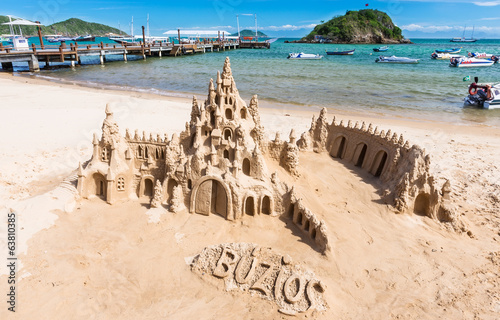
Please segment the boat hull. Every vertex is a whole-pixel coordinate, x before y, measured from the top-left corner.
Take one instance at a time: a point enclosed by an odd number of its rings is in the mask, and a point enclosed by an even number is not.
[[[326,54],[329,55],[353,55],[355,51],[356,50],[349,50],[347,51],[326,51]]]
[[[473,59],[451,59],[450,64],[451,67],[466,68],[483,67],[487,67],[491,66],[496,62],[489,60],[481,59],[477,59],[471,58]]]

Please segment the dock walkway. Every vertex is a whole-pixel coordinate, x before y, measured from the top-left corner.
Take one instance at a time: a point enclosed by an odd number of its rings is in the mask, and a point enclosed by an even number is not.
[[[81,57],[88,56],[98,56],[101,64],[105,64],[107,55],[122,55],[125,62],[128,55],[141,56],[144,60],[149,56],[154,56],[158,57],[167,56],[178,56],[183,55],[218,51],[222,51],[239,48],[239,43],[231,41],[209,41],[192,44],[176,44],[161,42],[154,42],[150,44],[142,45],[127,45],[102,43],[83,46],[71,43],[69,47],[64,44],[57,46],[35,46],[33,43],[30,49],[22,51],[0,45],[0,62],[4,70],[13,70],[13,62],[27,62],[31,72],[36,72],[40,71],[39,62],[44,62],[47,67],[53,62],[58,62],[60,63],[69,61],[73,68],[76,63],[81,64]]]

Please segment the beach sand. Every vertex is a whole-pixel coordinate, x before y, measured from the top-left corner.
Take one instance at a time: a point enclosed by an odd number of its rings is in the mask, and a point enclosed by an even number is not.
[[[291,318],[280,313],[274,303],[247,292],[229,291],[192,272],[186,262],[207,246],[233,242],[251,242],[291,256],[294,261],[315,273],[326,285],[324,296],[329,308],[323,312],[297,314],[296,319],[496,319],[500,318],[500,171],[497,163],[500,145],[500,129],[473,123],[456,125],[437,121],[352,113],[330,109],[328,119],[364,121],[399,133],[431,154],[433,174],[440,179],[450,179],[452,187],[452,200],[469,232],[458,233],[445,224],[414,214],[396,214],[393,208],[381,202],[375,179],[353,167],[331,159],[327,154],[300,153],[300,178],[295,180],[269,159],[270,171],[277,170],[281,180],[292,182],[310,210],[328,224],[331,252],[322,256],[285,220],[270,216],[246,217],[241,221],[230,222],[214,215],[208,217],[181,212],[174,214],[162,209],[151,209],[144,200],[124,202],[111,206],[98,199],[84,200],[78,198],[68,178],[75,175],[76,167],[91,157],[93,132],[100,133],[106,103],[112,104],[122,135],[127,129],[172,135],[183,130],[191,110],[191,100],[133,92],[103,90],[0,74],[1,141],[0,146],[0,208],[5,221],[8,212],[17,212],[17,255],[22,266],[17,270],[17,307],[14,315],[5,301],[0,308],[0,319],[284,319]],[[268,136],[272,138],[278,130],[285,139],[293,127],[298,134],[309,129],[312,116],[320,114],[318,109],[303,109],[261,102],[261,117]],[[0,270],[0,294],[8,294],[6,259]],[[6,223],[0,225],[0,246],[6,257]]]

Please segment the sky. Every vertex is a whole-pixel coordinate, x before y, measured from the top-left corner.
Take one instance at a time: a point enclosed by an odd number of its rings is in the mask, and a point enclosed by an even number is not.
[[[393,22],[403,30],[403,35],[408,38],[444,38],[459,37],[464,33],[469,38],[474,30],[474,38],[500,38],[500,0],[475,1],[463,0],[383,0],[379,1],[293,0],[175,0],[151,1],[73,0],[2,0],[0,7],[0,15],[11,15],[42,23],[46,25],[72,18],[109,25],[130,33],[130,21],[134,18],[134,34],[140,34],[142,25],[146,25],[148,13],[151,35],[161,36],[163,32],[174,29],[205,29],[224,30],[232,33],[237,32],[237,14],[239,18],[240,29],[255,28],[255,14],[257,18],[258,30],[274,37],[301,37],[307,35],[315,25],[339,15],[343,15],[349,10],[358,10],[368,8],[384,11],[392,18]]]

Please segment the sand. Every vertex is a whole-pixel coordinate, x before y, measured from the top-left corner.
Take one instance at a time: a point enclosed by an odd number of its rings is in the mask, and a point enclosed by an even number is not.
[[[17,270],[17,305],[15,314],[8,311],[6,301],[0,307],[0,319],[289,319],[272,303],[248,292],[226,291],[222,284],[192,272],[186,262],[208,246],[234,242],[254,243],[291,256],[294,262],[314,272],[326,285],[324,296],[329,308],[323,312],[298,314],[295,318],[332,319],[497,319],[500,315],[500,174],[497,162],[500,145],[500,128],[471,123],[466,125],[400,117],[390,118],[368,114],[353,114],[339,110],[329,110],[329,118],[372,122],[380,128],[403,134],[405,138],[425,148],[432,155],[432,170],[439,179],[451,179],[453,199],[470,233],[458,233],[442,223],[414,214],[396,214],[394,209],[381,201],[376,181],[368,174],[330,158],[327,154],[300,153],[299,179],[293,178],[269,159],[270,171],[278,170],[280,179],[293,183],[309,209],[327,223],[332,251],[325,256],[312,249],[306,238],[285,219],[270,216],[246,217],[241,221],[229,222],[217,216],[192,215],[184,211],[174,214],[162,209],[150,209],[146,199],[109,205],[98,199],[80,200],[69,181],[79,163],[89,159],[92,152],[92,134],[100,131],[106,103],[114,105],[116,119],[124,135],[125,128],[170,135],[183,130],[191,109],[191,101],[187,99],[65,85],[3,74],[0,78],[0,110],[2,114],[0,130],[0,207],[4,221],[12,208],[18,215],[18,257],[22,267]],[[263,103],[261,118],[267,134],[272,138],[277,130],[286,138],[292,127],[299,134],[309,128],[312,115],[319,112],[314,108],[305,110]],[[0,294],[8,294],[6,258],[0,268]],[[5,257],[7,236],[6,223],[0,224],[0,244]]]

